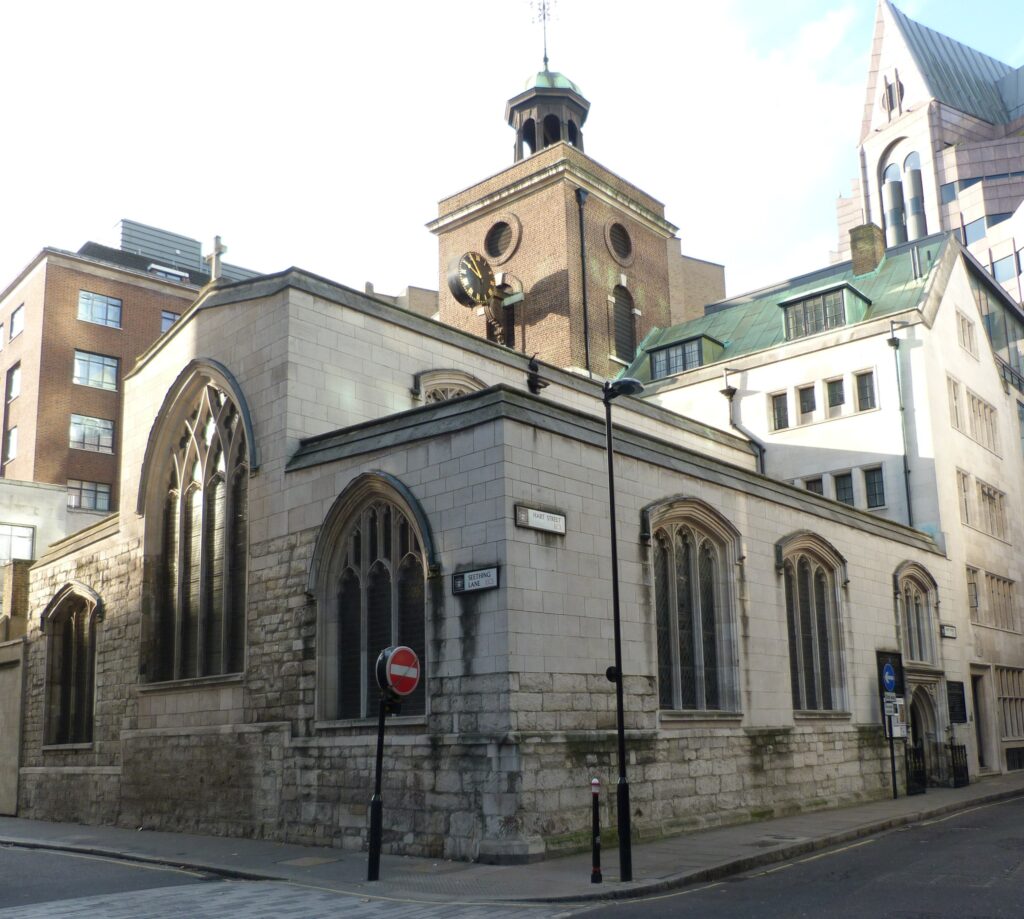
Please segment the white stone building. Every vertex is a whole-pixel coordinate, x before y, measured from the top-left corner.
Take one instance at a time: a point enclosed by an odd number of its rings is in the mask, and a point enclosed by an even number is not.
[[[705,317],[650,335],[629,373],[650,381],[645,397],[677,413],[750,435],[760,445],[766,474],[928,533],[948,556],[953,573],[949,594],[921,627],[906,602],[901,614],[901,646],[914,698],[912,728],[930,752],[933,780],[941,777],[942,748],[951,738],[970,745],[979,770],[1019,769],[1024,732],[1019,714],[1024,645],[1019,585],[1024,574],[1019,549],[1024,541],[1024,383],[1012,367],[1019,363],[1024,314],[954,237],[935,236],[886,250],[877,227],[855,229],[854,260],[708,307]],[[945,683],[950,680],[970,688],[969,724],[950,723]]]

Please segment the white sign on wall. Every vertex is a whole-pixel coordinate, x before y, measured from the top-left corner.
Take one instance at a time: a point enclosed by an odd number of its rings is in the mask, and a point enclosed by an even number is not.
[[[565,515],[527,507],[522,505],[515,505],[515,521],[517,526],[565,535],[566,531],[566,519]]]

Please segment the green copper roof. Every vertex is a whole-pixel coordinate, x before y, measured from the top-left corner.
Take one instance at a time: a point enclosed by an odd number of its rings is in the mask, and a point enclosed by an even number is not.
[[[583,95],[580,87],[561,73],[544,70],[527,79],[525,89],[565,89],[570,90],[581,96]]]
[[[642,343],[634,361],[624,374],[646,381],[650,380],[649,352],[698,337],[706,336],[722,344],[722,351],[711,363],[724,363],[744,355],[778,346],[786,341],[782,305],[841,286],[853,289],[867,305],[861,323],[919,306],[929,278],[948,244],[948,235],[937,235],[889,250],[876,270],[866,275],[854,276],[851,262],[842,263],[734,298],[708,305],[704,316],[661,330],[652,330]],[[912,251],[916,247],[919,253],[920,277],[915,278]]]

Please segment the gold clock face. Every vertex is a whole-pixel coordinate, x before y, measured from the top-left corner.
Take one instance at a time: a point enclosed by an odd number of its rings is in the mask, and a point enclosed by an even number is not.
[[[495,277],[491,267],[484,256],[475,252],[467,252],[454,262],[449,270],[448,281],[451,292],[460,303],[469,306],[487,305],[496,294]]]

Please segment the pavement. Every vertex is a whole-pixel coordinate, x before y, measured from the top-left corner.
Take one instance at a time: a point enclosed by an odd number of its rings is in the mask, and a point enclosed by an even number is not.
[[[926,794],[707,830],[633,845],[633,882],[618,880],[618,850],[610,847],[603,850],[603,884],[591,883],[591,854],[560,857],[532,864],[497,866],[383,854],[378,882],[366,881],[367,853],[256,840],[90,826],[0,816],[0,845],[75,852],[153,864],[182,867],[227,878],[282,881],[365,897],[451,903],[568,903],[642,896],[718,879],[902,826],[934,819],[1024,795],[1024,771],[981,778],[965,788],[929,788]]]

